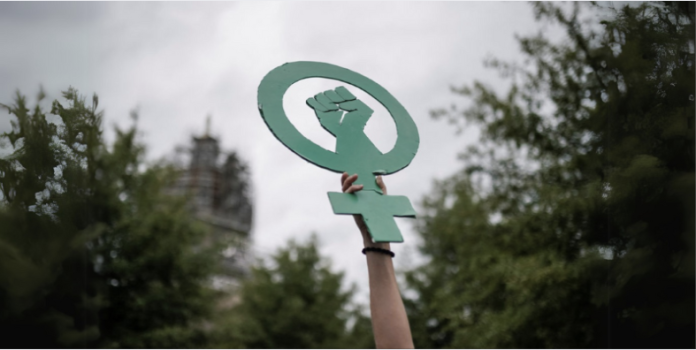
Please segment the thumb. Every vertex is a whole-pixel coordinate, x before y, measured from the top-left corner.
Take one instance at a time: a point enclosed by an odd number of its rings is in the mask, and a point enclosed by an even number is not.
[[[381,175],[378,175],[376,178],[376,182],[385,195],[387,194],[387,189],[385,184],[384,183],[383,179]]]

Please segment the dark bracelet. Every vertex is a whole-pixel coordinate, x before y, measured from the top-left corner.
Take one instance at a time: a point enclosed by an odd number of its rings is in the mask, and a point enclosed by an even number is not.
[[[375,247],[367,247],[362,250],[363,255],[364,254],[366,254],[366,252],[370,251],[385,254],[390,256],[393,258],[395,257],[395,253],[389,250]]]

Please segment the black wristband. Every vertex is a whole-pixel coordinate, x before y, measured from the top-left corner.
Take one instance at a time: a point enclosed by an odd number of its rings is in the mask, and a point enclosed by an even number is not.
[[[366,255],[366,252],[370,251],[384,254],[391,256],[393,258],[395,257],[395,253],[389,250],[375,247],[367,247],[362,250],[362,253]]]

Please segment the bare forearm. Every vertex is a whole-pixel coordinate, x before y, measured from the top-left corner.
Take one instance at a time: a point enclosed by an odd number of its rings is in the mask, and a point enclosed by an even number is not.
[[[374,337],[377,348],[413,348],[412,337],[408,320],[397,284],[392,259],[389,255],[371,252],[366,255],[368,268],[370,291],[370,306]],[[365,246],[377,247],[389,249],[389,244],[376,244],[365,240]]]
[[[366,253],[369,277],[370,295],[370,307],[373,332],[377,348],[413,348],[413,342],[407,315],[398,288],[391,256],[378,252],[371,251]],[[360,215],[354,215],[355,222],[361,233],[365,247],[375,247],[389,250],[391,246],[387,243],[376,243],[372,242],[367,226]],[[343,173],[341,180],[343,193],[353,193],[363,189],[363,185],[353,185],[357,178],[357,173],[351,176],[347,173]],[[385,196],[388,193],[381,176],[377,176],[375,180]]]

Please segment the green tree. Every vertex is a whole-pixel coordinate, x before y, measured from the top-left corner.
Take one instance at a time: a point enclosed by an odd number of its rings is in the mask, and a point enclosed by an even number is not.
[[[137,129],[133,127],[125,131],[117,129],[115,143],[107,146],[102,137],[102,112],[97,111],[98,98],[94,95],[91,106],[72,88],[62,94],[69,104],[53,101],[49,114],[42,110],[44,94],[40,93],[37,105],[30,110],[25,98],[18,92],[13,105],[4,107],[17,118],[12,123],[12,131],[0,135],[0,141],[9,141],[13,152],[0,160],[0,313],[1,343],[6,347],[204,347],[206,336],[200,324],[206,318],[215,299],[212,291],[207,288],[207,279],[215,270],[214,247],[208,248],[201,244],[205,232],[186,212],[185,199],[168,197],[163,190],[173,179],[174,171],[163,164],[144,165],[144,147],[136,141]]]
[[[271,258],[270,262],[262,262],[253,268],[250,278],[244,281],[240,289],[240,297],[235,307],[221,318],[218,325],[216,346],[222,347],[247,348],[360,348],[375,347],[369,319],[362,315],[361,311],[350,306],[353,289],[344,292],[341,287],[344,273],[331,271],[329,260],[320,256],[315,235],[306,244],[299,244],[291,240],[287,246],[278,250]],[[350,319],[354,321],[350,328],[348,324]]]
[[[432,262],[406,274],[409,285],[420,297],[406,302],[417,347],[507,347],[694,348],[694,22],[674,5],[644,4],[613,11],[574,3],[572,10],[552,3],[534,3],[536,18],[562,28],[567,36],[561,43],[550,42],[543,34],[519,39],[527,64],[515,65],[492,59],[487,63],[514,81],[505,96],[480,82],[453,90],[471,100],[469,107],[434,111],[434,115],[481,128],[480,140],[461,154],[466,167],[454,177],[438,182],[434,193],[423,201],[427,212],[419,228],[425,243],[421,250]],[[609,17],[594,29],[580,20],[584,13]]]

